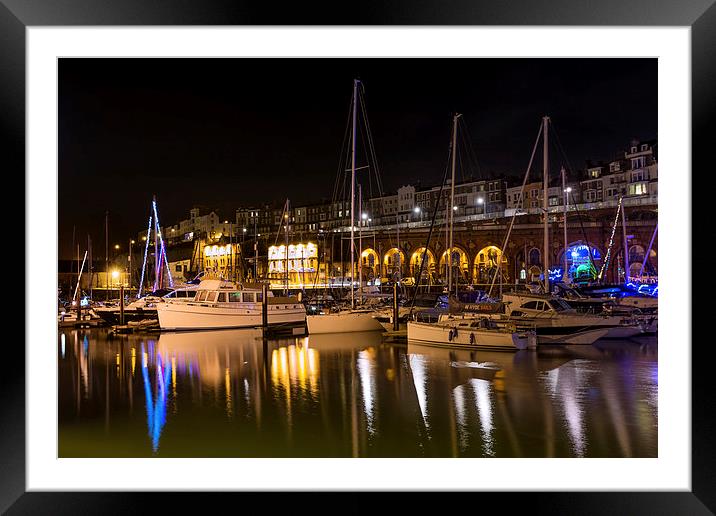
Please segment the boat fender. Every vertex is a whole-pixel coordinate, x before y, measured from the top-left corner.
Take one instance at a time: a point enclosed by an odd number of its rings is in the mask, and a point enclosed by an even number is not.
[[[474,333],[471,332],[470,335],[470,340],[469,338],[470,344],[475,344],[475,338]]]
[[[451,341],[452,341],[453,337],[453,329],[450,329],[449,333],[448,334],[448,340]]]

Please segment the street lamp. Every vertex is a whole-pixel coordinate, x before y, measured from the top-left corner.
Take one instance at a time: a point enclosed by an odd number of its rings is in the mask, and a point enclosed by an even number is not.
[[[113,281],[112,283],[113,287],[116,283],[119,276],[119,271],[115,269],[113,271],[112,269],[111,276]]]
[[[417,205],[414,209],[414,211],[415,213],[420,215],[420,219],[422,222],[422,211],[420,207],[418,206]]]
[[[478,197],[476,200],[477,204],[482,207],[482,211],[483,215],[485,213],[484,198],[482,197]]]

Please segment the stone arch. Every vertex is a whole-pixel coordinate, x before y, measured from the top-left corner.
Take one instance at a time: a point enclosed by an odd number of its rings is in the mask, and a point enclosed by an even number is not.
[[[383,261],[383,272],[385,276],[394,279],[402,277],[403,275],[405,260],[405,253],[397,247],[392,247],[384,254]]]
[[[568,277],[570,281],[590,281],[596,279],[602,264],[603,255],[600,249],[592,245],[589,248],[582,240],[578,240],[569,244],[567,248],[567,260],[566,264]],[[553,265],[563,270],[565,266],[565,250],[563,247],[558,254],[557,262]]]
[[[542,266],[541,248],[533,247],[529,249],[526,259],[527,258],[526,262],[528,266]]]
[[[436,262],[434,254],[429,248],[419,247],[415,251],[411,256],[410,263],[410,275],[416,278],[419,273],[423,254],[426,254],[425,263],[423,266],[423,275],[422,279],[428,279],[430,283],[435,279],[436,273]]]
[[[473,283],[481,284],[486,284],[491,282],[497,270],[497,266],[500,260],[502,265],[500,268],[503,281],[509,281],[508,259],[499,247],[493,245],[489,245],[484,247],[477,253],[473,262]]]
[[[462,247],[453,245],[452,252],[453,279],[462,282],[469,282],[469,261],[467,252]],[[448,254],[447,249],[442,254],[439,261],[439,275],[443,280],[447,280],[448,274]]]
[[[364,279],[369,280],[375,278],[379,273],[379,267],[380,263],[378,254],[373,248],[364,248],[361,254],[360,261],[362,269],[362,272]]]

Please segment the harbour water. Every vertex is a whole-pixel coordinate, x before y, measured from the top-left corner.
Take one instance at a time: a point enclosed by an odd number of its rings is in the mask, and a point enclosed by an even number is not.
[[[459,350],[384,341],[380,332],[337,334],[262,340],[260,329],[150,334],[111,335],[106,329],[60,330],[58,343],[59,413],[59,457],[657,457],[658,393],[657,337],[642,337],[625,341],[599,341],[591,346],[543,346],[537,351],[503,352]]]

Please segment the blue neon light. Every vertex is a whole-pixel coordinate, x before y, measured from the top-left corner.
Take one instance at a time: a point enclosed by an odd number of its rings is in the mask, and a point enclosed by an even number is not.
[[[150,215],[149,219],[147,235],[142,269],[141,273],[141,277],[139,289],[137,294],[137,298],[141,297],[144,281],[148,251],[150,236],[152,220],[152,216]]]

